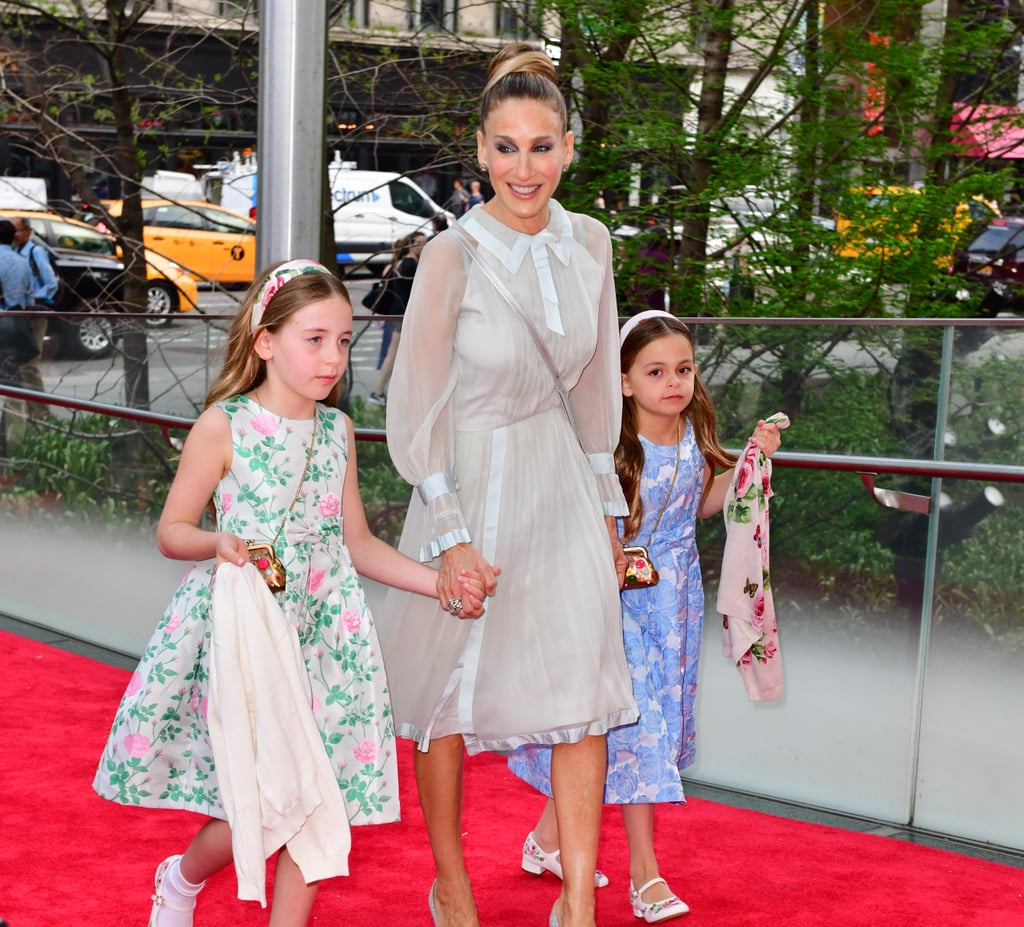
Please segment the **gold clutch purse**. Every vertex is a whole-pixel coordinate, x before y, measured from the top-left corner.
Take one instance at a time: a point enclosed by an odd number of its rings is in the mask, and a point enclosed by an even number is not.
[[[266,583],[271,592],[275,593],[283,591],[286,587],[286,572],[272,545],[264,542],[247,542],[250,562],[255,566]]]
[[[640,546],[625,546],[623,550],[627,562],[625,576],[625,589],[633,589],[654,586],[659,582],[659,575],[650,558],[646,547]]]

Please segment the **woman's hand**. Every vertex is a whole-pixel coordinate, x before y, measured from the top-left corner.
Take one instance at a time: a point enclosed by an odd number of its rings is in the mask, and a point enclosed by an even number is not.
[[[771,457],[781,446],[781,433],[777,425],[767,423],[760,419],[750,439],[767,457]]]
[[[619,590],[623,589],[625,584],[625,575],[627,563],[622,544],[618,536],[616,520],[614,516],[605,516],[606,523],[609,533]]]
[[[442,552],[436,587],[438,600],[442,608],[460,618],[478,617],[483,612],[483,599],[495,594],[497,577],[500,573],[500,569],[491,565],[473,546],[467,543],[460,543]],[[462,602],[462,608],[453,612],[448,606],[453,599]]]

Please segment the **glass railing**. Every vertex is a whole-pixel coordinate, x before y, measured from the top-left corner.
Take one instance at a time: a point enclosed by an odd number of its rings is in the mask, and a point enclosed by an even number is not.
[[[707,600],[698,700],[698,760],[686,778],[1019,850],[1024,849],[1024,813],[1015,795],[1024,752],[1015,717],[1024,696],[1024,532],[1021,508],[1024,497],[1024,322],[1009,319],[975,324],[847,320],[719,320],[694,322],[701,373],[714,395],[724,444],[738,450],[758,418],[782,409],[793,419],[773,468],[772,577],[785,674],[785,694],[777,702],[751,703],[737,669],[721,654],[721,621],[714,604],[725,530],[718,518],[698,527]],[[51,415],[40,422],[23,421],[16,402],[41,398],[2,386],[6,423],[0,532],[0,611],[137,655],[184,570],[159,557],[151,536],[187,425],[202,406],[229,320],[206,316],[144,331],[148,409],[126,408],[125,359],[116,342],[109,358],[43,362]],[[411,490],[390,466],[383,436],[384,409],[365,404],[379,351],[380,330],[368,326],[354,346],[349,409],[358,428],[361,489],[373,529],[396,542]]]

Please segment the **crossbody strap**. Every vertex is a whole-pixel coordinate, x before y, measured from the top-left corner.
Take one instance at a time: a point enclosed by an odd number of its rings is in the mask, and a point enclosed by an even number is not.
[[[469,256],[479,267],[492,285],[525,325],[541,357],[553,378],[555,388],[558,394],[574,432],[578,434],[567,391],[562,381],[560,373],[535,324],[509,290],[483,258],[465,231],[459,224],[455,223],[448,228]]]

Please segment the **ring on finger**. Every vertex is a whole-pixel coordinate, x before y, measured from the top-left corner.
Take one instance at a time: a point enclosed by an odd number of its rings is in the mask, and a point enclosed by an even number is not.
[[[463,610],[463,603],[461,599],[462,598],[452,597],[448,599],[446,607],[447,611],[454,616],[460,614]]]

